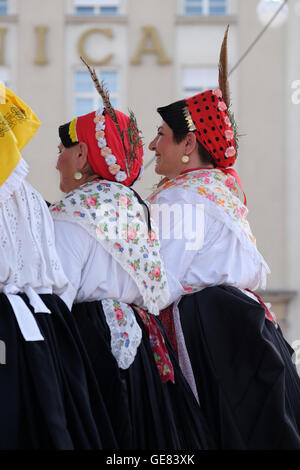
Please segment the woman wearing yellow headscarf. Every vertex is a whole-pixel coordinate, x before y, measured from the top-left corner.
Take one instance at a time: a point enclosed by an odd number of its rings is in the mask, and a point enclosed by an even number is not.
[[[87,365],[88,361],[77,337],[71,314],[59,296],[66,290],[68,283],[55,250],[53,221],[42,197],[25,179],[29,167],[19,153],[39,128],[40,122],[32,110],[12,92],[2,85],[0,89],[0,347],[0,449],[89,449],[116,448],[115,438],[98,388]]]

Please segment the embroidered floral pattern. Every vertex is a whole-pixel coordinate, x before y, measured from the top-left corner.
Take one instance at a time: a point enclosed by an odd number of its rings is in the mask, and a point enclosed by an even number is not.
[[[234,178],[225,174],[225,173],[220,170],[197,170],[186,173],[164,183],[150,198],[150,202],[154,202],[157,195],[162,191],[170,187],[181,186],[185,189],[195,192],[222,207],[225,211],[240,227],[254,245],[256,246],[256,242],[249,225],[247,218],[248,211],[246,206],[240,200],[237,186]]]
[[[127,304],[110,299],[102,300],[102,305],[108,327],[109,325],[111,336],[111,346],[112,352],[120,368],[127,369],[133,362],[136,355],[137,349],[141,341],[142,333],[140,328],[136,320],[134,310]]]
[[[161,322],[168,337],[177,356],[178,358],[178,347],[176,333],[173,315],[173,304],[160,311],[159,319]]]
[[[143,211],[133,192],[125,186],[118,183],[97,179],[87,183],[67,195],[60,201],[50,207],[54,219],[71,221],[79,224],[84,228],[113,256],[135,281],[143,298],[145,307],[152,313],[158,315],[161,308],[167,304],[169,296],[169,292],[166,275],[160,254],[160,246],[157,229],[153,220],[151,223],[153,232],[148,233],[148,225]]]
[[[148,312],[137,307],[134,307],[141,319],[148,333],[150,342],[150,346],[152,350],[155,362],[159,373],[163,382],[170,380],[175,383],[173,366],[172,365],[163,336],[158,326],[156,319],[149,314]]]

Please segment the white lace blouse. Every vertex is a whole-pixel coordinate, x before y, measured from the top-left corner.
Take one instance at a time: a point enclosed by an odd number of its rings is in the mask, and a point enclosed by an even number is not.
[[[21,291],[25,291],[27,286],[32,287],[37,293],[55,293],[59,295],[66,289],[68,281],[64,273],[55,248],[54,228],[52,219],[46,204],[40,195],[28,182],[24,181],[17,192],[0,204],[0,290],[7,290],[8,286],[14,286]]]
[[[45,202],[37,191],[27,182],[22,180],[27,172],[27,165],[22,159],[19,165],[6,182],[1,187],[0,212],[0,292],[6,294],[14,310],[19,325],[25,339],[30,341],[43,339],[32,314],[20,297],[15,294],[21,292],[26,293],[36,313],[50,313],[38,294],[45,293],[54,293],[60,296],[67,289],[68,281],[64,273],[55,248],[54,227],[52,219]]]

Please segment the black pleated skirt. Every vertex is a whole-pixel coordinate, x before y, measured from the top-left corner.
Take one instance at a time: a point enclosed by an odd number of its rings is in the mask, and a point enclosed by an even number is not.
[[[138,315],[135,316],[142,331],[142,340],[133,363],[127,370],[120,370],[111,352],[110,341],[110,333],[100,301],[74,305],[72,312],[91,361],[111,420],[114,424],[114,430],[117,435],[119,448],[155,450],[172,450],[209,449],[214,448],[214,442],[209,433],[201,410],[181,372],[171,346],[167,344],[169,354],[174,368],[175,378],[175,384],[169,382],[163,383],[159,374],[152,352],[148,335]]]
[[[300,449],[300,379],[291,358],[293,351],[284,338],[280,329],[266,319],[264,309],[256,302],[236,288],[221,286],[209,288],[197,293],[183,298],[179,304],[181,323],[195,378],[200,403],[209,426],[219,449]]]
[[[117,446],[116,441],[98,384],[71,314],[60,298],[54,295],[41,295],[42,300],[52,313],[48,314],[39,313],[34,315],[45,341],[26,342],[20,331],[13,311],[5,294],[0,294],[0,334],[1,346],[5,345],[5,358],[0,365],[0,449],[36,449],[67,450],[98,449]],[[30,310],[32,309],[25,295],[21,295]]]

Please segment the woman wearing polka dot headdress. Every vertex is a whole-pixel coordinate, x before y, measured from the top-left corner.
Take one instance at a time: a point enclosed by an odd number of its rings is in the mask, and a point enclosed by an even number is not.
[[[219,70],[219,89],[205,91],[189,98],[157,109],[162,119],[157,135],[149,146],[156,156],[156,173],[165,176],[150,200],[157,214],[166,213],[166,207],[172,208],[175,215],[168,225],[166,216],[159,218],[161,249],[168,276],[173,304],[161,313],[161,319],[177,352],[182,369],[202,407],[219,449],[300,449],[300,380],[291,358],[292,350],[283,337],[274,315],[253,291],[258,288],[265,288],[269,268],[258,250],[247,219],[246,197],[240,200],[241,181],[233,168],[237,155],[236,125],[229,109],[230,101],[227,64],[227,28],[221,50]],[[179,280],[183,293],[179,295],[176,284]]]
[[[131,187],[141,172],[143,151],[138,128],[132,113],[128,116],[112,108],[108,93],[98,81],[94,71],[88,67],[97,89],[101,95],[104,104],[97,111],[76,118],[59,128],[60,142],[57,168],[60,173],[60,187],[66,194],[64,198],[50,208],[55,224],[56,246],[70,285],[63,298],[72,311],[84,348],[87,352],[101,391],[118,447],[122,449],[200,449],[213,447],[199,407],[187,383],[155,317],[169,302],[168,283],[161,257],[157,230],[150,216],[148,207]]]

